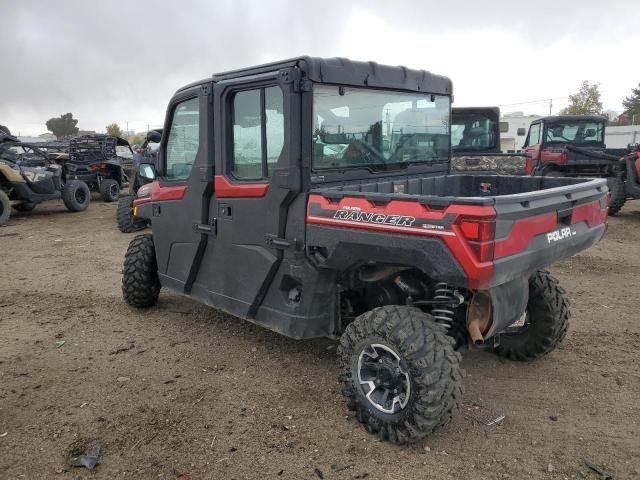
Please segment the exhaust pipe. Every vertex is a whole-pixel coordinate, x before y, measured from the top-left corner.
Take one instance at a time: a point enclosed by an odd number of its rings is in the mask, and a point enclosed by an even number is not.
[[[467,312],[467,329],[474,345],[484,345],[484,335],[489,331],[492,324],[492,304],[490,294],[486,291],[478,291],[471,299]]]

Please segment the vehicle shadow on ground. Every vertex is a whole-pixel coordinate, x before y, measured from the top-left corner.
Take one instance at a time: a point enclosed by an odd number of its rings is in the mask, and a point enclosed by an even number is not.
[[[618,220],[622,220],[631,222],[636,223],[640,223],[640,210],[633,210],[629,211],[623,211],[617,214],[614,218]]]
[[[325,369],[328,377],[333,378],[336,366],[336,354],[339,344],[339,339],[319,338],[299,340],[287,337],[264,327],[208,306],[200,304],[193,300],[173,294],[170,296],[161,294],[158,304],[155,308],[157,314],[179,314],[187,328],[189,324],[198,323],[206,325],[205,335],[220,338],[233,338],[236,342],[240,340],[240,351],[250,350],[253,346],[266,347],[270,354],[280,356],[287,359],[287,363],[294,364],[305,369]],[[461,351],[463,367],[470,373],[474,373],[492,369],[498,377],[501,367],[510,368],[517,365],[526,370],[536,367],[527,363],[511,362],[493,355],[489,349],[472,348]]]

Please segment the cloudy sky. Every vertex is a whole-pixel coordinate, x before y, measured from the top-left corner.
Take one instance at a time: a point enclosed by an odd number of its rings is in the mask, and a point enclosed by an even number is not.
[[[179,86],[224,70],[300,55],[339,56],[429,70],[453,79],[456,106],[500,105],[503,112],[548,113],[551,97],[555,114],[584,80],[599,82],[605,109],[622,110],[621,102],[640,81],[640,34],[637,0],[595,1],[558,0],[533,2],[458,0],[378,1],[374,0],[270,1],[213,0],[209,1],[58,1],[1,0],[0,53],[0,123],[23,135],[44,133],[46,119],[71,111],[79,121],[79,128],[102,131],[112,121],[138,131],[162,124],[167,101]]]

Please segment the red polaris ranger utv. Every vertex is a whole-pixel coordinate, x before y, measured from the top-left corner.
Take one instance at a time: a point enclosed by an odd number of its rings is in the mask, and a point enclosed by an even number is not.
[[[640,189],[637,182],[637,166],[635,162],[638,154],[638,145],[629,145],[627,149],[606,147],[605,140],[606,117],[593,115],[565,115],[544,117],[536,120],[530,125],[524,150],[530,157],[526,166],[526,174],[556,177],[569,176],[575,177],[606,178],[611,195],[609,206],[609,215],[616,215],[628,198],[636,199],[640,197]]]
[[[179,89],[168,105],[157,172],[151,164],[141,164],[139,174],[155,181],[141,187],[134,202],[135,215],[151,221],[152,233],[133,238],[125,256],[122,285],[125,302],[134,307],[152,307],[162,286],[296,339],[316,337],[339,338],[338,370],[347,404],[369,431],[395,443],[413,442],[447,423],[463,396],[459,350],[472,343],[514,360],[530,360],[551,352],[563,339],[568,328],[569,306],[563,290],[544,267],[594,245],[606,231],[607,186],[604,180],[515,176],[449,175],[452,83],[448,78],[422,71],[340,59],[322,59],[305,57],[219,74]]]

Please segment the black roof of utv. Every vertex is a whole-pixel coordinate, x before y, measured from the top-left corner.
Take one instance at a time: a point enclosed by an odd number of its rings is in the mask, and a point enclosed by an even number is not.
[[[436,75],[424,70],[415,70],[402,66],[390,66],[369,62],[352,61],[345,58],[317,58],[304,56],[215,74],[211,77],[214,82],[235,78],[257,75],[293,67],[298,67],[306,78],[314,82],[323,83],[414,91],[437,94],[452,95],[452,81],[447,77]],[[178,92],[197,85],[211,81],[211,79],[204,79],[181,88]]]
[[[585,122],[605,122],[608,120],[607,117],[596,115],[561,115],[557,116],[548,116],[539,118],[534,121],[539,122],[543,121],[547,123],[557,123],[582,121]]]
[[[478,114],[485,115],[491,118],[500,119],[500,107],[452,107],[452,113],[455,117],[456,114],[462,115],[467,114]]]

